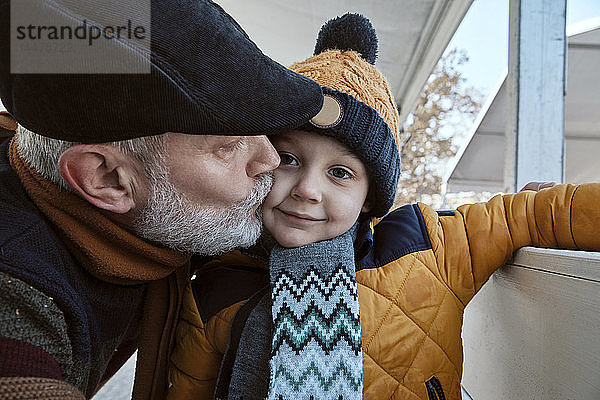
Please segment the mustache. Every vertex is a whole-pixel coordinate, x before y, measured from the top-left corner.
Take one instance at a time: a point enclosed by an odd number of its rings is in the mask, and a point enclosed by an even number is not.
[[[232,207],[239,210],[247,210],[251,209],[257,205],[262,204],[264,200],[270,191],[273,185],[273,172],[270,171],[262,174],[256,177],[254,186],[252,190],[249,195],[245,199],[238,203]]]

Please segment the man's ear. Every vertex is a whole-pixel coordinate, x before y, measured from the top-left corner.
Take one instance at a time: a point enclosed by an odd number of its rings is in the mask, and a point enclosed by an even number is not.
[[[60,173],[67,183],[86,200],[93,205],[99,208],[119,214],[123,214],[136,207],[134,198],[137,176],[133,161],[124,155],[114,146],[103,144],[80,144],[68,148],[61,156],[58,164]]]

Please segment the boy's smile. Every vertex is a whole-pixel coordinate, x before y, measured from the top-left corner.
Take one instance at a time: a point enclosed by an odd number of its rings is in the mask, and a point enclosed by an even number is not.
[[[296,247],[336,237],[345,232],[356,222],[361,211],[366,211],[365,201],[369,187],[367,172],[362,161],[336,139],[311,132],[293,131],[270,138],[281,157],[281,163],[274,173],[274,185],[263,205],[263,223],[281,246],[288,247]]]
[[[298,213],[291,211],[285,211],[280,208],[275,208],[276,212],[281,212],[284,217],[290,221],[290,223],[307,224],[314,222],[325,221],[325,218],[316,218],[309,215],[308,214]]]

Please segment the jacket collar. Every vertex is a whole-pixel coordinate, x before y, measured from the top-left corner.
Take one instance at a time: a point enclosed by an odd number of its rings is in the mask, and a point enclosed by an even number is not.
[[[355,259],[358,261],[362,259],[370,253],[373,247],[373,235],[374,227],[376,219],[365,219],[360,221],[357,232],[357,236],[354,243]]]

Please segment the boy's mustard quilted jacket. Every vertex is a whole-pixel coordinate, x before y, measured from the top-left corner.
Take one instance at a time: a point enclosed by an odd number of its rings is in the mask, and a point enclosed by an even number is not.
[[[364,364],[364,399],[444,399],[459,399],[463,359],[461,331],[464,308],[495,270],[509,260],[516,249],[526,246],[590,250],[600,251],[600,184],[579,185],[561,185],[535,193],[528,191],[512,195],[496,196],[487,203],[461,206],[455,211],[438,213],[422,204],[404,206],[392,212],[356,240],[358,292],[360,305]],[[227,348],[230,335],[235,338],[235,323],[232,331],[232,321],[237,312],[251,302],[244,302],[269,282],[265,264],[237,252],[216,259],[202,267],[187,294],[177,332],[177,344],[171,358],[169,399],[209,399],[213,397],[221,363]]]

